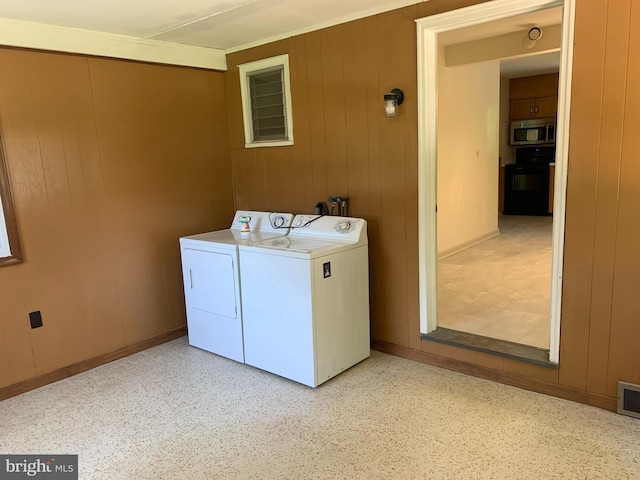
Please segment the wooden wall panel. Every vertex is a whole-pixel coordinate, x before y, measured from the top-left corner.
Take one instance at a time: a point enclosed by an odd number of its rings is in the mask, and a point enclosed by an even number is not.
[[[325,122],[327,186],[329,195],[336,196],[344,195],[348,190],[348,174],[346,152],[345,98],[351,94],[352,89],[345,86],[344,70],[342,26],[336,26],[321,31],[321,71],[325,119],[330,117],[331,121]]]
[[[291,159],[290,163],[291,173],[289,180],[292,201],[290,207],[296,212],[305,212],[312,213],[311,207],[319,201],[326,201],[325,198],[317,196],[313,187],[311,189],[306,179],[313,179],[313,160],[309,154],[312,140],[310,126],[308,81],[307,54],[306,41],[305,37],[295,37],[291,55],[294,60],[295,68],[291,69],[291,82],[297,91],[296,99],[293,103],[294,133],[295,148],[289,156]]]
[[[351,48],[343,49],[344,82],[343,89],[345,124],[345,153],[346,183],[348,187],[349,196],[353,206],[351,215],[358,216],[363,212],[371,213],[369,196],[370,174],[368,155],[368,139],[367,124],[368,106],[367,89],[362,87],[362,77],[367,67],[366,51],[367,51],[365,20],[345,24],[341,27],[343,43]]]
[[[32,352],[32,335],[27,327],[28,321],[27,313],[31,310],[30,299],[26,289],[27,279],[24,264],[0,268],[0,284],[2,288],[2,312],[0,318],[0,346],[3,350],[1,359],[3,368],[0,377],[1,385],[11,384],[36,376],[36,368]],[[31,192],[30,175],[23,176],[18,184],[10,169],[16,169],[9,164],[9,157],[17,153],[20,158],[30,158],[33,154],[33,145],[24,138],[22,132],[32,128],[33,122],[30,116],[24,115],[24,106],[17,103],[15,94],[9,94],[26,84],[26,63],[24,58],[18,58],[9,52],[0,49],[0,103],[3,109],[3,114],[0,118],[1,135],[6,157],[8,173],[12,186],[16,211],[28,206],[20,192]],[[22,252],[27,255],[25,242],[21,241]],[[21,138],[19,142],[8,142],[11,137]],[[16,120],[12,124],[7,121],[7,114]],[[22,232],[22,224],[18,217],[18,229]],[[25,162],[30,168],[33,162]],[[3,299],[14,299],[10,302]],[[11,76],[6,74],[12,72]]]
[[[607,2],[578,2],[575,25],[572,95],[567,193],[567,209],[565,221],[565,251],[564,258],[562,312],[560,347],[560,383],[584,390],[587,384],[590,304],[593,268],[597,177],[598,171],[598,152],[600,148],[600,122],[602,107],[603,74],[605,53]]]
[[[618,203],[623,124],[629,32],[629,17],[630,1],[609,1],[607,16],[607,36],[606,40],[602,100],[600,142],[596,195],[597,201],[596,208],[590,319],[588,391],[605,394],[607,390],[607,368],[609,352],[609,338],[612,301]]]
[[[366,62],[365,88],[367,97],[367,139],[369,174],[369,211],[366,217],[368,222],[370,287],[370,304],[371,332],[372,338],[385,338],[384,333],[385,320],[382,307],[384,286],[382,269],[379,260],[383,255],[383,251],[379,241],[381,234],[382,208],[381,181],[382,183],[380,137],[382,116],[380,112],[380,95],[378,54],[377,50],[378,32],[378,24],[377,17],[365,18]],[[356,212],[360,208],[354,201],[350,207]]]
[[[405,163],[405,235],[407,262],[406,270],[407,282],[407,319],[419,318],[419,273],[417,252],[419,247],[418,238],[418,161]],[[408,101],[417,99],[417,84],[408,80],[412,78],[417,78],[417,65],[416,61],[417,53],[416,34],[412,31],[415,27],[415,18],[417,18],[417,7],[408,7],[403,10],[403,43],[404,93]],[[418,158],[418,130],[410,127],[417,124],[417,109],[410,108],[405,110],[404,145],[404,153],[407,158]],[[419,334],[419,323],[408,321],[408,344],[411,348],[420,349],[421,345]]]
[[[12,278],[20,278],[28,282],[21,285],[29,299],[29,305],[19,305],[14,317],[7,318],[7,325],[12,331],[7,333],[10,339],[30,337],[29,343],[19,343],[13,347],[22,350],[22,360],[35,366],[35,375],[72,363],[86,356],[87,343],[86,332],[70,319],[80,317],[82,312],[78,304],[63,301],[82,285],[71,276],[68,281],[60,281],[67,272],[77,269],[75,253],[75,229],[69,220],[73,214],[72,195],[75,164],[64,165],[66,157],[76,157],[76,133],[69,120],[76,114],[83,123],[86,119],[82,107],[87,91],[80,88],[72,98],[65,93],[87,81],[86,61],[79,58],[50,56],[42,61],[35,55],[21,55],[16,51],[3,51],[4,71],[12,73],[4,76],[3,88],[5,97],[2,119],[10,176],[16,198],[19,228],[26,238],[21,238],[25,254],[25,263],[5,272],[8,282]],[[33,310],[41,310],[45,324],[51,327],[30,331],[27,314]],[[18,203],[31,214],[20,218]],[[57,115],[51,113],[61,105],[65,108]],[[40,268],[36,269],[32,261],[38,262]],[[43,204],[48,208],[44,211],[39,207]],[[56,163],[66,168],[56,168]],[[23,193],[29,198],[25,203]],[[60,348],[67,343],[69,348]]]
[[[398,114],[394,117],[386,118],[382,112],[383,95],[395,87],[402,88],[411,80],[404,78],[404,58],[397,53],[403,51],[403,19],[401,9],[378,15],[378,40],[379,90],[378,100],[382,119],[380,125],[381,177],[381,221],[380,244],[383,254],[381,259],[382,303],[382,314],[385,319],[396,318],[393,322],[386,321],[384,334],[387,341],[407,346],[408,338],[406,252],[403,248],[406,244],[406,212],[405,208],[406,192],[405,176],[406,160],[404,148],[404,132],[408,105],[415,110],[416,105],[408,102],[398,108]],[[398,253],[390,253],[397,249]]]
[[[183,203],[187,194],[198,203],[206,201],[199,213],[213,218],[217,206],[223,206],[225,225],[231,221],[232,213],[227,205],[230,192],[230,175],[228,167],[218,173],[205,164],[212,161],[217,152],[228,152],[228,141],[223,127],[220,136],[211,136],[210,128],[215,124],[215,116],[221,114],[225,121],[225,105],[217,102],[214,91],[202,72],[167,68],[163,73],[163,82],[155,82],[158,66],[120,62],[100,59],[90,59],[97,125],[105,167],[105,188],[108,196],[117,200],[117,209],[111,210],[111,225],[118,233],[115,237],[115,249],[123,253],[117,258],[119,293],[133,301],[125,302],[125,318],[138,318],[133,322],[125,322],[125,336],[127,345],[180,326],[183,320],[175,317],[176,310],[169,308],[166,284],[155,279],[164,278],[166,265],[162,243],[175,237],[173,231],[168,238],[163,232],[165,221],[179,222],[179,217],[170,215],[174,205]],[[207,194],[212,180],[200,174],[207,170],[214,175],[221,173],[221,189]],[[199,88],[194,96],[184,92],[185,81],[191,76],[200,77],[192,80]],[[172,277],[179,272],[179,255],[175,252],[169,259]],[[187,145],[179,141],[206,137],[216,139],[204,145],[191,142]],[[131,208],[131,196],[122,194],[123,185],[137,196],[135,208]],[[181,164],[185,160],[197,163],[186,175]],[[205,112],[199,102],[210,105],[212,112]],[[182,176],[189,183],[179,183],[173,180]],[[225,191],[228,199],[214,197]],[[180,98],[179,102],[166,102],[168,98]],[[218,81],[218,93],[224,85]],[[160,145],[158,138],[168,139]],[[154,237],[148,232],[159,232]]]
[[[393,11],[228,56],[227,82],[237,82],[233,72],[235,64],[287,52],[291,55],[294,132],[303,131],[295,145],[280,150],[289,161],[288,171],[278,159],[267,158],[256,167],[266,170],[268,178],[281,174],[293,181],[300,171],[310,172],[284,205],[299,212],[301,190],[313,193],[312,200],[321,200],[345,179],[353,214],[367,219],[369,227],[371,330],[374,341],[424,352],[497,370],[510,378],[522,378],[576,394],[610,406],[615,394],[613,387],[617,379],[638,380],[640,370],[635,352],[638,341],[638,305],[632,285],[638,285],[637,225],[627,220],[638,216],[638,168],[633,156],[638,147],[633,132],[638,131],[638,59],[637,9],[631,14],[632,2],[611,0],[577,1],[569,158],[560,365],[559,371],[419,340],[418,284],[417,279],[417,150],[416,18],[477,4],[483,0],[432,0]],[[236,202],[246,202],[246,207],[269,209],[257,196],[249,201],[246,193],[253,185],[243,149],[232,141]],[[382,112],[382,95],[393,87],[403,88],[406,98],[396,118],[387,119]],[[230,114],[230,138],[235,139],[242,124]],[[248,180],[237,177],[242,168]],[[261,187],[273,192],[269,181]],[[342,104],[333,103],[333,98],[342,98]]]
[[[617,384],[619,380],[640,384],[640,356],[637,352],[640,344],[640,297],[637,292],[640,281],[640,256],[637,249],[640,244],[640,228],[636,220],[640,218],[640,163],[637,158],[640,147],[640,72],[640,10],[637,5],[630,7],[631,16],[630,21],[626,92],[624,108],[624,132],[622,143],[616,237],[612,303],[609,342],[608,369],[606,381],[606,393],[610,396],[615,396]]]
[[[312,182],[309,186],[313,192],[316,201],[326,201],[329,193],[327,158],[327,145],[324,95],[332,95],[336,92],[327,92],[324,87],[323,80],[322,49],[322,32],[313,32],[306,36],[306,62],[307,70],[306,75],[309,112],[301,112],[301,115],[307,115],[309,119],[310,143],[310,155],[312,163]]]
[[[371,331],[374,340],[501,372],[504,376],[552,386],[610,406],[618,379],[640,383],[640,359],[638,355],[640,302],[635,288],[640,280],[639,230],[635,220],[640,214],[640,170],[637,161],[640,102],[640,13],[630,0],[577,1],[567,202],[560,369],[552,370],[440,344],[420,341],[417,302],[417,107],[415,18],[476,4],[482,0],[434,0],[229,55],[226,73],[0,48],[0,119],[25,263],[0,269],[0,289],[3,293],[0,338],[0,387],[25,380],[78,360],[108,352],[185,324],[177,237],[228,226],[235,207],[311,213],[316,202],[338,192],[351,196],[353,214],[368,219],[370,248]],[[295,146],[245,150],[237,64],[281,54],[290,54]],[[382,112],[382,95],[395,86],[403,89],[407,98],[396,118],[387,119]],[[31,331],[27,313],[42,309],[45,327]]]
[[[3,293],[0,321],[1,368],[0,387],[15,384],[177,329],[185,324],[178,241],[180,236],[224,227],[231,221],[233,210],[223,75],[219,73],[68,55],[0,48],[0,118],[25,262],[0,269],[0,289]],[[44,327],[30,330],[28,312],[41,309]]]
[[[248,209],[250,205],[254,205],[258,203],[258,170],[255,157],[255,153],[252,149],[243,150],[234,150],[231,155],[232,161],[233,189],[236,209]]]

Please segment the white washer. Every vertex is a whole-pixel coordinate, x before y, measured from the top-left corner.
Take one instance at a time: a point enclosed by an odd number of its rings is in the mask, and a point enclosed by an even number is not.
[[[274,213],[250,211],[237,211],[230,229],[211,232],[180,238],[180,243],[189,341],[191,345],[240,362],[244,362],[243,328],[238,260],[238,245],[248,245],[268,239],[280,237],[287,234],[293,217],[291,213]],[[250,233],[242,233],[242,219],[249,219]]]
[[[239,247],[242,287],[245,363],[309,386],[315,387],[370,356],[369,313],[368,243],[365,219],[330,216],[296,215],[288,236]]]

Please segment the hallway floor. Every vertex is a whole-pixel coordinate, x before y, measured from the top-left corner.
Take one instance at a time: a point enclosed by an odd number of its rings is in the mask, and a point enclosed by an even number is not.
[[[501,215],[499,219],[500,235],[439,260],[438,265],[438,325],[450,329],[547,349],[549,348],[549,332],[551,277],[552,233],[552,217]]]
[[[19,454],[79,454],[79,479],[137,479],[381,479],[631,479],[640,478],[640,421],[603,410],[464,375],[377,352],[369,358],[315,390],[189,346],[185,337],[7,400],[0,402],[0,452]]]

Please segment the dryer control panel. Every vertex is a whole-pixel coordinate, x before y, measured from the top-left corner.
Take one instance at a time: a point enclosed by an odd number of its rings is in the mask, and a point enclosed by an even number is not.
[[[250,211],[246,211],[238,210],[235,215],[230,228],[233,230],[241,230],[246,227],[247,223],[251,232],[269,232],[274,231],[282,234],[286,234],[291,225],[293,218],[293,214],[289,213]]]

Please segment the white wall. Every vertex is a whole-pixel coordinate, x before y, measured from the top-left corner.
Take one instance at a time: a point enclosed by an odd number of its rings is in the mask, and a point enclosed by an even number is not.
[[[499,117],[500,99],[500,73],[499,60],[455,67],[444,67],[444,51],[441,47],[438,77],[438,190],[437,194],[438,216],[438,254],[448,253],[497,233],[498,224]]]

